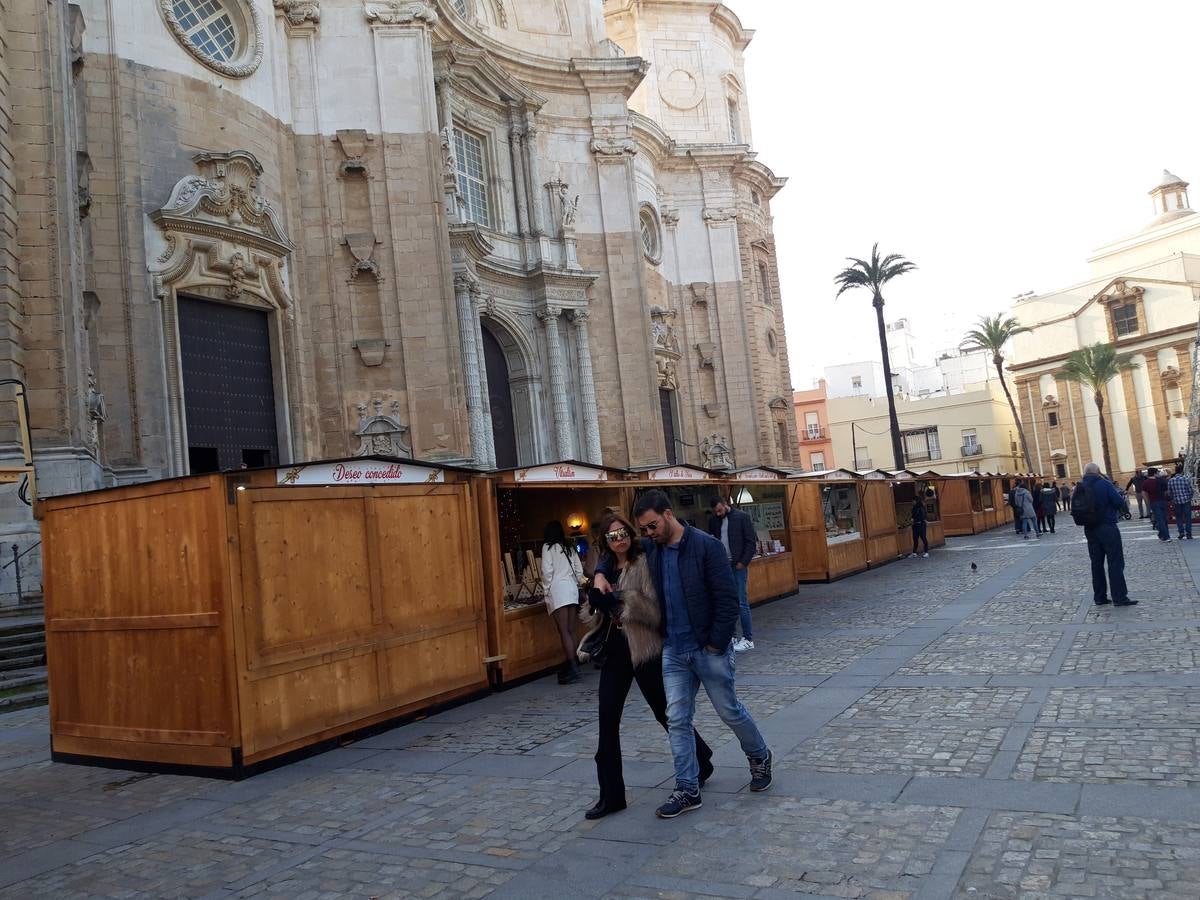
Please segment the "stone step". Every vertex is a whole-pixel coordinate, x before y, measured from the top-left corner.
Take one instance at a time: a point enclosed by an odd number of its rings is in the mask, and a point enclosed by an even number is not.
[[[46,653],[45,640],[37,639],[25,643],[0,646],[0,664],[8,660],[29,656],[42,656]]]
[[[39,653],[33,655],[6,659],[0,657],[0,673],[19,671],[25,669],[39,668],[44,665],[43,658],[43,654]]]
[[[17,689],[41,686],[45,685],[47,681],[46,669],[41,668],[25,669],[14,672],[0,672],[0,695]]]
[[[44,640],[44,627],[40,624],[35,625],[25,625],[12,629],[0,628],[0,648]]]
[[[23,604],[11,606],[0,606],[0,624],[7,618],[22,617],[35,617],[40,619],[44,617],[44,607],[40,599],[35,602],[27,602]]]
[[[6,694],[0,692],[0,714],[29,707],[45,705],[48,703],[48,690],[44,686],[35,687]]]

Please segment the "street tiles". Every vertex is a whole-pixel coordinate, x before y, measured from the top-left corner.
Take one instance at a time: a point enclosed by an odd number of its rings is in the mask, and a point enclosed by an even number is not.
[[[768,794],[749,794],[744,756],[701,693],[695,724],[717,753],[702,809],[668,823],[652,816],[674,779],[666,736],[634,688],[626,705],[622,734],[629,810],[594,823],[582,817],[595,798],[596,672],[565,688],[550,677],[515,687],[239,783],[50,763],[44,709],[0,715],[0,898],[60,897],[469,898],[853,897],[858,898],[1200,897],[1200,589],[1200,550],[1188,543],[1159,544],[1142,522],[1123,524],[1133,609],[1092,606],[1083,534],[1068,522],[1038,541],[1017,541],[1010,529],[954,540],[927,560],[908,559],[828,585],[804,585],[796,595],[755,610],[755,650],[737,658],[741,697],[774,747],[776,782]]]

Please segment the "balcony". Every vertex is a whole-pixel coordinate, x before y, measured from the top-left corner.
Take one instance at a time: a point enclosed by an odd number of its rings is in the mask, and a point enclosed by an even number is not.
[[[826,436],[825,429],[818,426],[808,426],[805,430],[801,431],[799,435],[801,441],[815,441],[824,440]]]
[[[970,457],[976,457],[984,455],[984,451],[982,445],[977,443],[965,444],[960,448],[961,452],[961,456],[965,458]]]
[[[920,451],[905,451],[905,455],[907,463],[924,462],[940,459],[940,452]]]

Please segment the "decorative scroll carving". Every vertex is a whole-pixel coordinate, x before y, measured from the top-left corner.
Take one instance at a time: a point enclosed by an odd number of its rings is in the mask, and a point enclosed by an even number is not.
[[[659,209],[660,220],[665,227],[672,228],[678,225],[679,219],[679,214],[676,208],[663,206]]]
[[[688,287],[692,295],[692,301],[694,306],[706,306],[708,302],[708,297],[709,283],[701,282],[691,282]]]
[[[707,467],[716,470],[728,470],[734,467],[733,455],[728,443],[728,439],[718,433],[712,433],[701,442],[701,453]]]
[[[377,283],[381,283],[383,279],[378,262],[372,258],[375,247],[381,243],[372,232],[345,234],[343,242],[349,249],[354,259],[349,276],[348,282],[355,282],[361,274],[370,275]]]
[[[701,342],[694,345],[699,357],[698,368],[714,368],[714,358],[717,345],[713,342]]]
[[[346,158],[339,164],[339,175],[343,177],[351,175],[359,175],[365,177],[369,175],[369,169],[365,159],[368,142],[374,139],[363,129],[343,129],[337,131],[334,139],[338,144]]]
[[[261,64],[264,50],[264,39],[263,35],[265,24],[263,17],[256,3],[246,3],[243,8],[249,11],[249,29],[253,46],[249,53],[249,58],[242,62],[230,62],[218,59],[200,49],[191,39],[176,15],[174,0],[158,0],[158,6],[162,17],[177,40],[191,55],[207,67],[229,77],[244,78],[254,73]]]
[[[375,414],[367,416],[367,403],[360,403],[357,407],[360,417],[354,436],[359,439],[359,446],[353,455],[358,456],[378,455],[391,457],[410,458],[412,454],[411,447],[403,441],[409,429],[399,421],[400,403],[397,399],[391,402],[390,409],[391,415],[384,415],[383,410],[383,400],[376,398],[371,402]]]
[[[602,127],[596,131],[595,135],[590,144],[591,152],[601,157],[620,157],[627,154],[632,155],[636,154],[638,149],[635,141],[630,137],[624,134],[617,134],[609,127]]]
[[[703,211],[703,219],[710,224],[719,224],[735,220],[739,213],[736,207],[706,207]]]
[[[273,4],[276,11],[284,16],[289,25],[300,26],[308,22],[317,25],[320,20],[320,8],[318,0],[273,0]]]
[[[364,4],[364,11],[367,21],[379,25],[420,25],[431,29],[438,23],[439,17],[432,5],[421,0],[383,0],[383,2],[375,2],[371,1]]]
[[[676,311],[655,305],[650,308],[652,342],[656,352],[664,351],[669,354],[679,357],[680,352],[680,344],[670,323],[677,315]]]
[[[1059,406],[1059,402],[1056,396],[1052,394],[1046,394],[1042,400],[1042,408],[1056,408]]]

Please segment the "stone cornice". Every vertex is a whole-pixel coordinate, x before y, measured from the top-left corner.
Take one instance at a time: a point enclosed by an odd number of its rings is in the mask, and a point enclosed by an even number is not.
[[[437,25],[439,18],[435,8],[424,0],[368,0],[364,4],[364,13],[368,22],[374,25],[389,26],[420,26],[431,28]]]
[[[1117,340],[1113,345],[1121,352],[1136,353],[1156,349],[1155,343],[1174,336],[1183,336],[1194,337],[1196,330],[1196,324],[1187,324],[1142,335],[1135,335]],[[1006,367],[1014,374],[1014,378],[1028,379],[1044,373],[1033,371],[1040,368],[1051,367],[1055,369],[1069,357],[1071,351],[1019,363],[1006,362]]]
[[[571,69],[579,76],[589,93],[607,91],[618,92],[627,100],[642,82],[650,67],[650,62],[639,57],[622,57],[618,58],[596,59],[572,58]]]
[[[502,107],[508,107],[515,101],[537,111],[546,103],[546,98],[535,92],[498,62],[489,51],[458,42],[437,43],[434,52],[435,67],[440,74],[449,74],[458,90],[464,89],[479,96],[482,88],[493,95],[482,98]]]
[[[308,24],[317,25],[320,20],[320,6],[318,0],[273,0],[274,9],[285,18],[289,25],[296,27]]]

